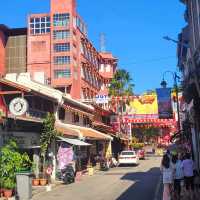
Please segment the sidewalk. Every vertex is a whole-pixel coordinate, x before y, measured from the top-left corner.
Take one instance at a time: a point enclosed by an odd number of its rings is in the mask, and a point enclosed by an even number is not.
[[[32,192],[32,199],[36,199],[38,195],[44,194],[48,193],[46,187],[47,186],[35,186],[31,189],[33,189]],[[95,171],[94,175],[92,176],[88,175],[88,173],[84,173],[81,177],[82,178],[78,181],[76,181],[73,183],[72,184],[77,184],[86,180],[96,175],[99,175],[105,173],[102,171]],[[60,187],[63,188],[61,187],[66,187],[66,184],[62,184],[64,183],[61,181],[57,181],[55,182],[51,185],[52,187],[51,191],[53,191]],[[69,187],[70,185],[70,184],[68,185]]]
[[[192,199],[191,198],[187,198],[187,194],[186,196],[187,190],[186,192],[185,188],[183,192],[181,192],[181,196],[180,200],[195,200],[199,200],[200,198],[200,190],[199,188],[198,192],[196,192],[196,198],[192,198]],[[159,198],[155,199],[156,200],[162,200],[163,189],[163,185],[161,184],[159,195]],[[177,200],[173,198],[172,198],[171,200]]]

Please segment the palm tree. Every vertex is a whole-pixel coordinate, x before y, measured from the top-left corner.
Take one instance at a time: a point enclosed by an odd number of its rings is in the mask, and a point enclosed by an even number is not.
[[[115,74],[113,79],[112,80],[110,84],[109,91],[109,95],[112,96],[131,96],[133,95],[133,91],[134,85],[132,82],[132,78],[130,76],[129,72],[128,72],[124,69],[119,69]],[[125,103],[123,100],[121,100],[118,102],[117,109],[118,111],[122,113],[126,111],[126,104],[130,104],[129,103],[128,99]]]
[[[133,95],[133,90],[134,84],[130,82],[132,82],[132,78],[130,76],[129,72],[128,72],[124,69],[120,69],[115,73],[114,77],[111,82],[109,89],[109,94],[112,96],[126,96]]]

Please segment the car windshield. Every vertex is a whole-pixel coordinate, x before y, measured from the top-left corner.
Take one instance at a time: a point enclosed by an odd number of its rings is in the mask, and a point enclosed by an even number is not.
[[[121,155],[135,155],[135,152],[131,151],[125,151],[127,152],[122,152]]]

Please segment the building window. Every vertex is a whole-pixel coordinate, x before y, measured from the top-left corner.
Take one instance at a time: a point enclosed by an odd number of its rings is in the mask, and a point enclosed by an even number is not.
[[[64,13],[60,14],[54,14],[53,19],[53,25],[56,26],[67,26],[69,23],[70,18],[70,14],[68,13]]]
[[[87,35],[87,30],[85,25],[79,17],[77,17],[76,20],[76,25],[80,30],[83,34]]]
[[[108,72],[110,72],[111,67],[110,66],[108,63],[105,67],[105,71]]]
[[[83,119],[83,125],[87,127],[90,127],[90,119],[88,117],[84,116]]]
[[[70,56],[57,56],[55,57],[54,58],[54,64],[59,65],[66,64],[70,64]]]
[[[72,122],[74,123],[78,123],[79,121],[79,115],[77,113],[73,113],[73,117]]]
[[[65,120],[65,109],[64,108],[60,108],[59,111],[59,120]]]
[[[104,72],[104,64],[101,64],[100,66],[100,70],[98,71],[103,72]]]
[[[70,51],[70,43],[60,43],[58,44],[54,44],[54,51],[57,52],[65,52]]]
[[[63,70],[54,70],[54,77],[57,78],[70,78],[71,74],[71,73],[70,69],[67,69]]]
[[[51,24],[50,23],[50,17],[46,16],[47,17],[40,17],[40,18],[38,17],[30,18],[29,26],[30,32],[30,34],[34,35],[37,34],[42,34],[49,33],[50,31]]]
[[[55,31],[54,29],[53,33],[53,37],[55,40],[59,40],[66,39],[70,37],[70,31],[66,30],[57,30]]]

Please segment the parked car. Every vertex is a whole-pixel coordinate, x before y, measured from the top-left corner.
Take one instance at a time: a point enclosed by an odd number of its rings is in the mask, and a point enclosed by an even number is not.
[[[126,164],[132,164],[137,165],[139,162],[139,158],[135,151],[131,150],[127,151],[122,151],[120,155],[119,156],[119,161],[118,159],[119,165]]]
[[[145,150],[143,149],[138,149],[137,153],[140,160],[141,159],[145,159]]]

